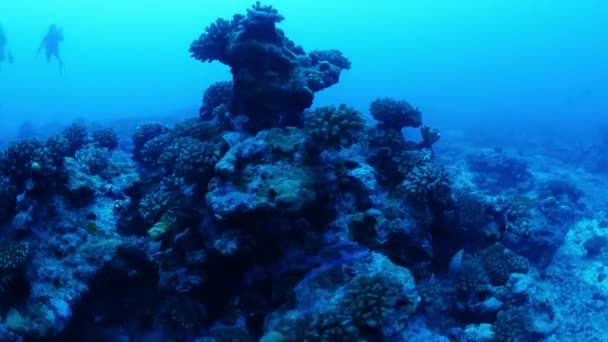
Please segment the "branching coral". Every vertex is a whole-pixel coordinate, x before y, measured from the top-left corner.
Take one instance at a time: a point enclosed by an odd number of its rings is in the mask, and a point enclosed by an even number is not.
[[[227,149],[227,143],[202,142],[199,140],[189,137],[176,138],[169,146],[167,146],[161,154],[158,161],[159,165],[169,170],[173,171],[175,176],[183,178],[189,183],[196,182],[203,184],[211,178],[215,165]]]
[[[240,15],[235,15],[232,21],[223,19],[219,19],[206,28],[204,33],[196,40],[191,44],[190,51],[192,57],[203,62],[211,62],[217,60],[223,63],[228,63],[227,49],[229,44],[230,33],[235,29],[244,17]]]
[[[402,132],[391,129],[383,129],[377,126],[367,129],[367,143],[370,148],[371,154],[367,161],[376,170],[379,177],[379,181],[392,187],[396,186],[404,179],[404,175],[410,171],[417,165],[425,161],[431,160],[431,151],[428,149],[421,150],[418,145],[406,141]]]
[[[352,108],[345,105],[340,105],[339,107],[331,106],[325,107],[306,113],[304,118],[306,135],[309,137],[309,142],[314,145],[316,150],[323,150],[327,148],[346,147],[354,143],[357,138],[361,136],[364,126],[364,122],[359,112]]]
[[[14,186],[19,193],[26,189],[39,195],[47,195],[51,193],[49,190],[56,189],[65,182],[65,173],[63,167],[64,159],[69,152],[65,139],[58,137],[54,137],[45,142],[37,139],[33,139],[21,140],[10,144],[6,149],[0,158],[0,168]]]
[[[318,255],[322,258],[321,264],[327,263],[327,267],[322,267],[316,271],[314,276],[300,282],[297,288],[296,301],[297,305],[295,310],[282,313],[270,322],[268,331],[276,331],[288,341],[379,341],[390,336],[397,337],[404,329],[404,324],[418,306],[420,300],[413,277],[408,269],[395,265],[386,257],[379,254],[366,252],[361,257],[362,247],[350,244],[331,247]],[[345,263],[344,267],[337,266]]]
[[[462,264],[462,268],[458,277],[456,287],[456,293],[461,304],[465,306],[466,309],[469,309],[490,294],[490,282],[481,259],[477,257],[466,257]]]
[[[88,129],[86,125],[82,123],[74,123],[69,126],[63,130],[62,135],[66,140],[68,144],[68,156],[74,156],[75,152],[89,142],[89,133]]]
[[[218,127],[211,122],[198,119],[190,119],[177,123],[173,129],[169,130],[159,125],[141,126],[134,136],[135,147],[134,158],[142,164],[146,166],[162,167],[166,173],[172,173],[176,176],[183,178],[190,183],[198,181],[202,183],[206,182],[210,176],[216,163],[228,148],[228,143],[221,136],[221,132]]]
[[[233,101],[233,83],[228,81],[217,82],[208,87],[204,93],[203,98],[202,105],[199,112],[201,119],[209,120],[214,118],[214,110],[222,105],[229,109]]]
[[[476,238],[480,238],[484,240],[495,240],[501,236],[503,225],[494,224],[501,215],[497,212],[496,208],[481,195],[466,189],[458,189],[454,191],[455,205],[458,220],[463,229],[472,233]]]
[[[427,162],[415,167],[405,175],[405,179],[402,183],[402,188],[406,195],[412,200],[418,203],[437,204],[444,205],[451,202],[451,181],[448,173],[441,165],[433,162]]]
[[[389,129],[398,130],[404,127],[419,127],[422,123],[422,117],[420,111],[411,106],[407,101],[401,100],[396,100],[388,98],[374,100],[370,106],[370,112],[375,119],[380,122],[381,127]]]
[[[402,299],[401,288],[401,284],[394,278],[389,275],[383,273],[379,273],[371,276],[367,275],[359,276],[350,281],[346,286],[344,298],[345,311],[351,313],[353,320],[357,326],[368,328],[379,328],[393,315],[398,304],[398,301]]]
[[[177,123],[170,132],[170,136],[174,138],[192,138],[203,142],[216,140],[222,132],[214,123],[208,121],[192,118]]]
[[[403,179],[417,167],[432,162],[432,155],[430,151],[426,150],[405,150],[395,154],[392,158],[393,163],[396,165],[398,171]]]
[[[168,128],[160,124],[154,123],[151,123],[138,126],[132,136],[133,144],[134,145],[133,152],[133,158],[135,161],[142,162],[146,158],[146,154],[142,150],[145,144],[152,139],[161,135],[167,132]]]
[[[30,139],[26,140],[21,140],[10,144],[4,152],[2,157],[3,171],[10,177],[12,184],[21,184],[31,177],[32,173],[32,169],[35,163],[39,165],[40,151],[43,147],[42,141],[35,139]]]
[[[111,152],[108,148],[102,147],[97,147],[97,145],[91,144],[87,144],[86,146],[77,151],[75,155],[75,159],[82,165],[86,172],[92,175],[101,175],[110,167],[111,163]]]
[[[350,69],[351,65],[350,61],[344,57],[340,51],[334,49],[330,50],[315,50],[310,52],[309,55],[313,64],[321,63],[326,62],[336,66],[343,69]]]
[[[276,330],[266,335],[271,335],[279,337],[285,341],[326,342],[341,342],[362,341],[359,330],[354,324],[351,317],[345,312],[341,312],[336,310],[331,310],[327,312],[315,313],[308,313],[298,319],[286,319],[282,320]]]
[[[93,131],[91,135],[91,139],[93,143],[97,146],[101,148],[106,148],[109,150],[113,150],[117,148],[119,144],[119,140],[117,131],[112,128],[100,128]]]
[[[384,178],[380,181],[392,187],[396,185],[414,172],[420,173],[422,165],[433,160],[431,146],[440,139],[439,131],[425,126],[420,129],[422,141],[418,143],[413,141],[406,141],[402,128],[407,127],[418,127],[422,125],[422,114],[407,102],[386,98],[380,98],[372,102],[370,106],[370,112],[378,123],[375,127],[368,129],[368,144],[373,150],[369,161]]]
[[[4,272],[13,270],[19,268],[27,261],[29,254],[29,244],[26,242],[18,242],[10,240],[0,240],[0,272]]]
[[[69,156],[69,143],[67,139],[61,135],[57,135],[50,138],[45,142],[44,146],[45,152],[47,155],[46,160],[51,162],[54,165],[59,166],[63,163],[66,156]]]
[[[529,267],[527,259],[514,253],[503,246],[499,243],[497,243],[483,250],[482,256],[484,267],[488,275],[489,279],[493,285],[504,285],[512,273],[526,273]]]
[[[312,68],[306,72],[307,86],[314,92],[322,90],[335,83],[339,79],[340,73],[344,70],[350,69],[351,65],[350,61],[342,55],[341,51],[335,50],[328,50],[324,51],[311,51],[309,55],[310,59],[310,66],[318,65],[318,68]]]
[[[467,228],[473,229],[481,227],[487,223],[488,219],[487,212],[489,208],[480,195],[464,190],[455,191],[455,198],[459,216],[461,223]]]
[[[164,152],[167,147],[171,145],[173,138],[169,133],[165,133],[149,139],[138,151],[137,161],[141,164],[147,166],[158,166],[160,157]],[[135,158],[135,150],[134,152],[134,160]]]
[[[0,299],[3,305],[16,302],[21,299],[25,298],[29,295],[30,287],[30,283],[25,273],[25,266],[30,258],[30,247],[28,242],[22,241],[17,241],[9,239],[4,239],[0,241]]]
[[[173,177],[167,178],[152,191],[146,194],[141,200],[139,204],[138,212],[141,216],[145,224],[150,226],[162,220],[165,220],[169,222],[174,222],[179,216],[180,209],[183,205],[185,200],[185,196],[180,190],[178,182]]]

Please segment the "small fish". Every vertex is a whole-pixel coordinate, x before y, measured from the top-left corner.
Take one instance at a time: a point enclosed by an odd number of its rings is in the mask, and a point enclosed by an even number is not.
[[[14,58],[12,53],[13,52],[9,50],[7,54],[7,59],[8,63],[12,65],[14,62]]]
[[[464,249],[459,249],[454,255],[451,259],[449,265],[448,270],[448,274],[451,279],[455,279],[459,276],[462,266],[462,262],[464,251]]]
[[[86,227],[89,234],[94,235],[98,233],[98,227],[96,223],[91,221],[89,223],[88,221],[87,227]]]

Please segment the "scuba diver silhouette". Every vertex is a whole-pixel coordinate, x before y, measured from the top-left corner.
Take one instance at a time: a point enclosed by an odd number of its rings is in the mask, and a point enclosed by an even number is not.
[[[46,34],[43,38],[40,45],[38,51],[38,55],[44,47],[46,56],[47,62],[51,62],[52,56],[58,61],[60,73],[62,71],[64,66],[63,61],[60,56],[59,49],[59,44],[63,42],[64,38],[63,37],[62,28],[58,27],[53,24],[51,24]]]
[[[12,54],[10,50],[7,50],[7,40],[5,32],[4,32],[2,24],[0,24],[0,71],[2,66],[2,65],[5,61],[12,65],[13,61],[13,57]]]

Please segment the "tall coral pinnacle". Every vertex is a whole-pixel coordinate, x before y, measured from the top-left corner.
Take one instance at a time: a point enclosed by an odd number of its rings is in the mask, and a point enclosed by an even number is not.
[[[306,52],[285,36],[284,32],[275,26],[285,18],[271,6],[263,6],[259,2],[248,9],[246,15],[234,15],[232,20],[219,19],[206,28],[204,33],[190,45],[190,52],[192,57],[203,62],[218,61],[229,66],[233,76],[233,87],[234,93],[231,109],[233,113],[244,114],[249,117],[248,128],[253,131],[279,126],[298,124],[300,113],[312,105],[314,93],[338,83],[341,71],[350,68],[350,62],[337,50]]]

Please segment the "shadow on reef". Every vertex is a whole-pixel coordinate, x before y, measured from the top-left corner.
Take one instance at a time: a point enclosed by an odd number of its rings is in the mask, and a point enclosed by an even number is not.
[[[132,134],[132,151],[118,149],[120,138],[112,129],[100,128],[90,131],[85,124],[75,124],[45,141],[32,138],[11,143],[0,156],[2,242],[0,246],[0,302],[4,314],[0,326],[1,339],[59,340],[288,341],[312,341],[447,340],[534,340],[552,333],[535,325],[533,317],[547,317],[546,328],[556,317],[551,307],[526,290],[529,268],[543,266],[565,233],[544,224],[568,203],[574,207],[581,195],[565,181],[545,182],[540,193],[544,206],[533,207],[523,194],[502,193],[499,180],[464,185],[452,168],[438,161],[431,147],[440,137],[439,131],[423,125],[422,113],[404,100],[379,98],[368,109],[375,122],[367,122],[359,111],[345,104],[309,110],[315,92],[337,83],[341,72],[351,66],[338,50],[305,52],[275,26],[284,19],[274,8],[257,4],[242,15],[213,23],[190,47],[191,56],[202,61],[219,61],[231,67],[233,81],[214,84],[205,91],[199,117],[182,121],[171,127],[156,123],[141,124]],[[539,186],[520,161],[483,154],[469,157],[470,172],[501,176],[516,170],[520,176],[510,178],[510,187],[523,191]],[[402,128],[420,128],[419,141],[405,138]]]

